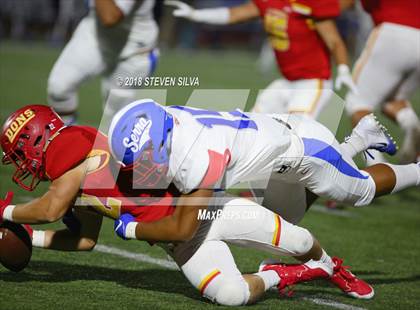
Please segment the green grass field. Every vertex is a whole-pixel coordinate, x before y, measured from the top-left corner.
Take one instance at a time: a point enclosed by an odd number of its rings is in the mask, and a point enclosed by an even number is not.
[[[357,309],[415,309],[420,306],[420,193],[417,188],[396,195],[379,199],[372,205],[363,209],[346,208],[344,213],[324,213],[317,210],[310,210],[301,225],[310,229],[317,237],[330,254],[344,257],[346,263],[352,266],[352,271],[373,285],[376,292],[374,299],[367,301],[359,301],[344,296],[336,289],[323,282],[315,282],[296,287],[295,297],[287,299],[278,297],[274,292],[268,293],[264,299],[252,308],[263,309],[277,308],[288,309],[318,309],[322,308]],[[0,309],[95,309],[126,308],[149,309],[195,309],[215,307],[200,297],[199,293],[185,280],[179,271],[169,270],[154,264],[141,262],[111,254],[106,254],[96,251],[89,253],[66,253],[35,249],[29,266],[18,275],[0,267]],[[275,76],[261,77],[255,67],[255,54],[229,52],[225,54],[205,52],[187,53],[163,51],[157,75],[184,76],[199,76],[201,88],[251,89],[250,104],[259,89],[264,87]],[[60,51],[40,45],[19,45],[3,42],[0,46],[0,120],[4,121],[5,117],[16,108],[29,103],[45,103],[47,76]],[[82,87],[80,94],[80,123],[97,125],[101,118],[101,100],[98,80],[93,80]],[[124,242],[114,236],[111,221],[105,220],[99,243],[132,252],[146,254],[155,258],[166,259],[166,254],[159,249],[137,241]],[[2,166],[0,170],[0,196],[10,190],[15,191],[15,203],[23,202],[39,195],[47,188],[43,184],[33,193],[25,192],[10,182],[10,168]],[[233,252],[240,268],[243,272],[255,272],[260,261],[269,255],[250,249],[234,248]],[[170,88],[169,93],[170,104],[183,104],[193,89],[187,87],[180,89]],[[349,121],[344,116],[337,135],[340,139],[349,128]],[[398,138],[400,133],[391,123],[385,122]],[[414,101],[419,113],[420,102],[418,93]]]

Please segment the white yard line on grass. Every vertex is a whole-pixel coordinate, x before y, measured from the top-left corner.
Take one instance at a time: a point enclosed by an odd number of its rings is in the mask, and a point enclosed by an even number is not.
[[[123,257],[137,261],[142,262],[148,263],[160,266],[168,269],[179,270],[178,266],[173,262],[168,260],[155,258],[145,254],[131,252],[114,247],[99,244],[95,246],[94,250],[103,253],[111,254]]]
[[[173,262],[168,260],[162,259],[154,258],[148,255],[140,253],[136,253],[124,250],[114,247],[101,244],[97,244],[94,250],[102,253],[111,254],[130,259],[141,262],[157,265],[168,269],[177,270],[179,269],[177,265]],[[320,298],[302,297],[301,299],[311,302],[318,305],[327,306],[342,310],[366,310],[365,308],[359,307],[338,302],[331,300]]]
[[[321,298],[314,298],[304,297],[301,299],[305,300],[310,301],[318,305],[328,306],[343,310],[367,310],[364,308],[345,304],[330,300]]]

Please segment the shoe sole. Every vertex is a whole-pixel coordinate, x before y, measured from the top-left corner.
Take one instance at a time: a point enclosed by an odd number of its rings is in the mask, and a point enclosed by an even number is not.
[[[379,128],[382,132],[388,141],[390,143],[385,147],[373,147],[370,149],[374,149],[380,151],[378,152],[386,153],[391,156],[396,154],[398,150],[398,146],[395,141],[395,140],[391,134],[389,133],[387,128],[378,121],[376,116],[374,114],[373,116],[374,120]]]
[[[263,271],[264,267],[267,265],[277,265],[284,264],[278,260],[270,259],[266,259],[262,261],[259,266],[258,271],[259,272]]]
[[[366,299],[364,300],[370,299],[374,297],[374,291],[372,288],[372,292],[368,294],[364,295],[359,295],[358,293],[352,292],[347,293],[347,295],[348,295],[354,298],[359,299]]]

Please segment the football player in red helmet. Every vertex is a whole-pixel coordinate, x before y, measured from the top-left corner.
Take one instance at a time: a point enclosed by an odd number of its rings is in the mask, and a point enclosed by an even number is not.
[[[44,152],[49,143],[60,130],[64,128],[64,124],[60,117],[49,106],[39,105],[31,105],[18,110],[9,117],[6,121],[2,131],[0,143],[4,153],[2,160],[3,164],[12,164],[17,168],[12,178],[18,184],[25,189],[31,191],[37,186],[40,181],[46,179],[45,172]]]
[[[115,218],[121,213],[130,213],[143,221],[150,221],[158,219],[173,212],[170,202],[172,197],[179,194],[172,188],[165,191],[153,191],[130,189],[128,185],[134,176],[127,173],[121,173],[122,177],[116,178],[114,172],[118,172],[122,166],[113,160],[109,150],[106,136],[94,128],[83,126],[64,126],[63,122],[50,106],[38,105],[29,105],[18,110],[7,119],[3,127],[0,138],[0,144],[3,151],[3,164],[13,164],[16,168],[12,178],[17,184],[26,190],[33,191],[40,181],[50,181],[51,185],[48,192],[40,198],[21,206],[4,206],[0,208],[0,223],[2,219],[10,220],[13,212],[13,219],[19,222],[32,223],[53,222],[63,217],[73,207],[77,197],[82,197],[84,205],[95,205],[94,209],[99,213]],[[141,204],[145,205],[145,199],[157,195],[166,203],[158,204],[159,199],[152,199],[155,204],[153,208],[135,208],[139,202],[134,198],[143,199]],[[107,208],[107,197],[119,197],[118,205],[113,208]],[[10,193],[5,200],[12,200]],[[105,202],[96,197],[105,197]]]

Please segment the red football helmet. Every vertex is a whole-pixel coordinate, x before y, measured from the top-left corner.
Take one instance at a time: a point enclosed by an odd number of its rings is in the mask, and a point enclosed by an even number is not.
[[[52,108],[44,105],[29,105],[18,110],[11,115],[6,121],[3,127],[0,138],[0,144],[3,151],[2,164],[14,164],[16,167],[16,171],[12,177],[13,181],[26,190],[33,191],[41,180],[46,180],[45,171],[45,162],[44,153],[49,141],[60,129],[64,127],[64,124],[60,117],[54,112]]]

